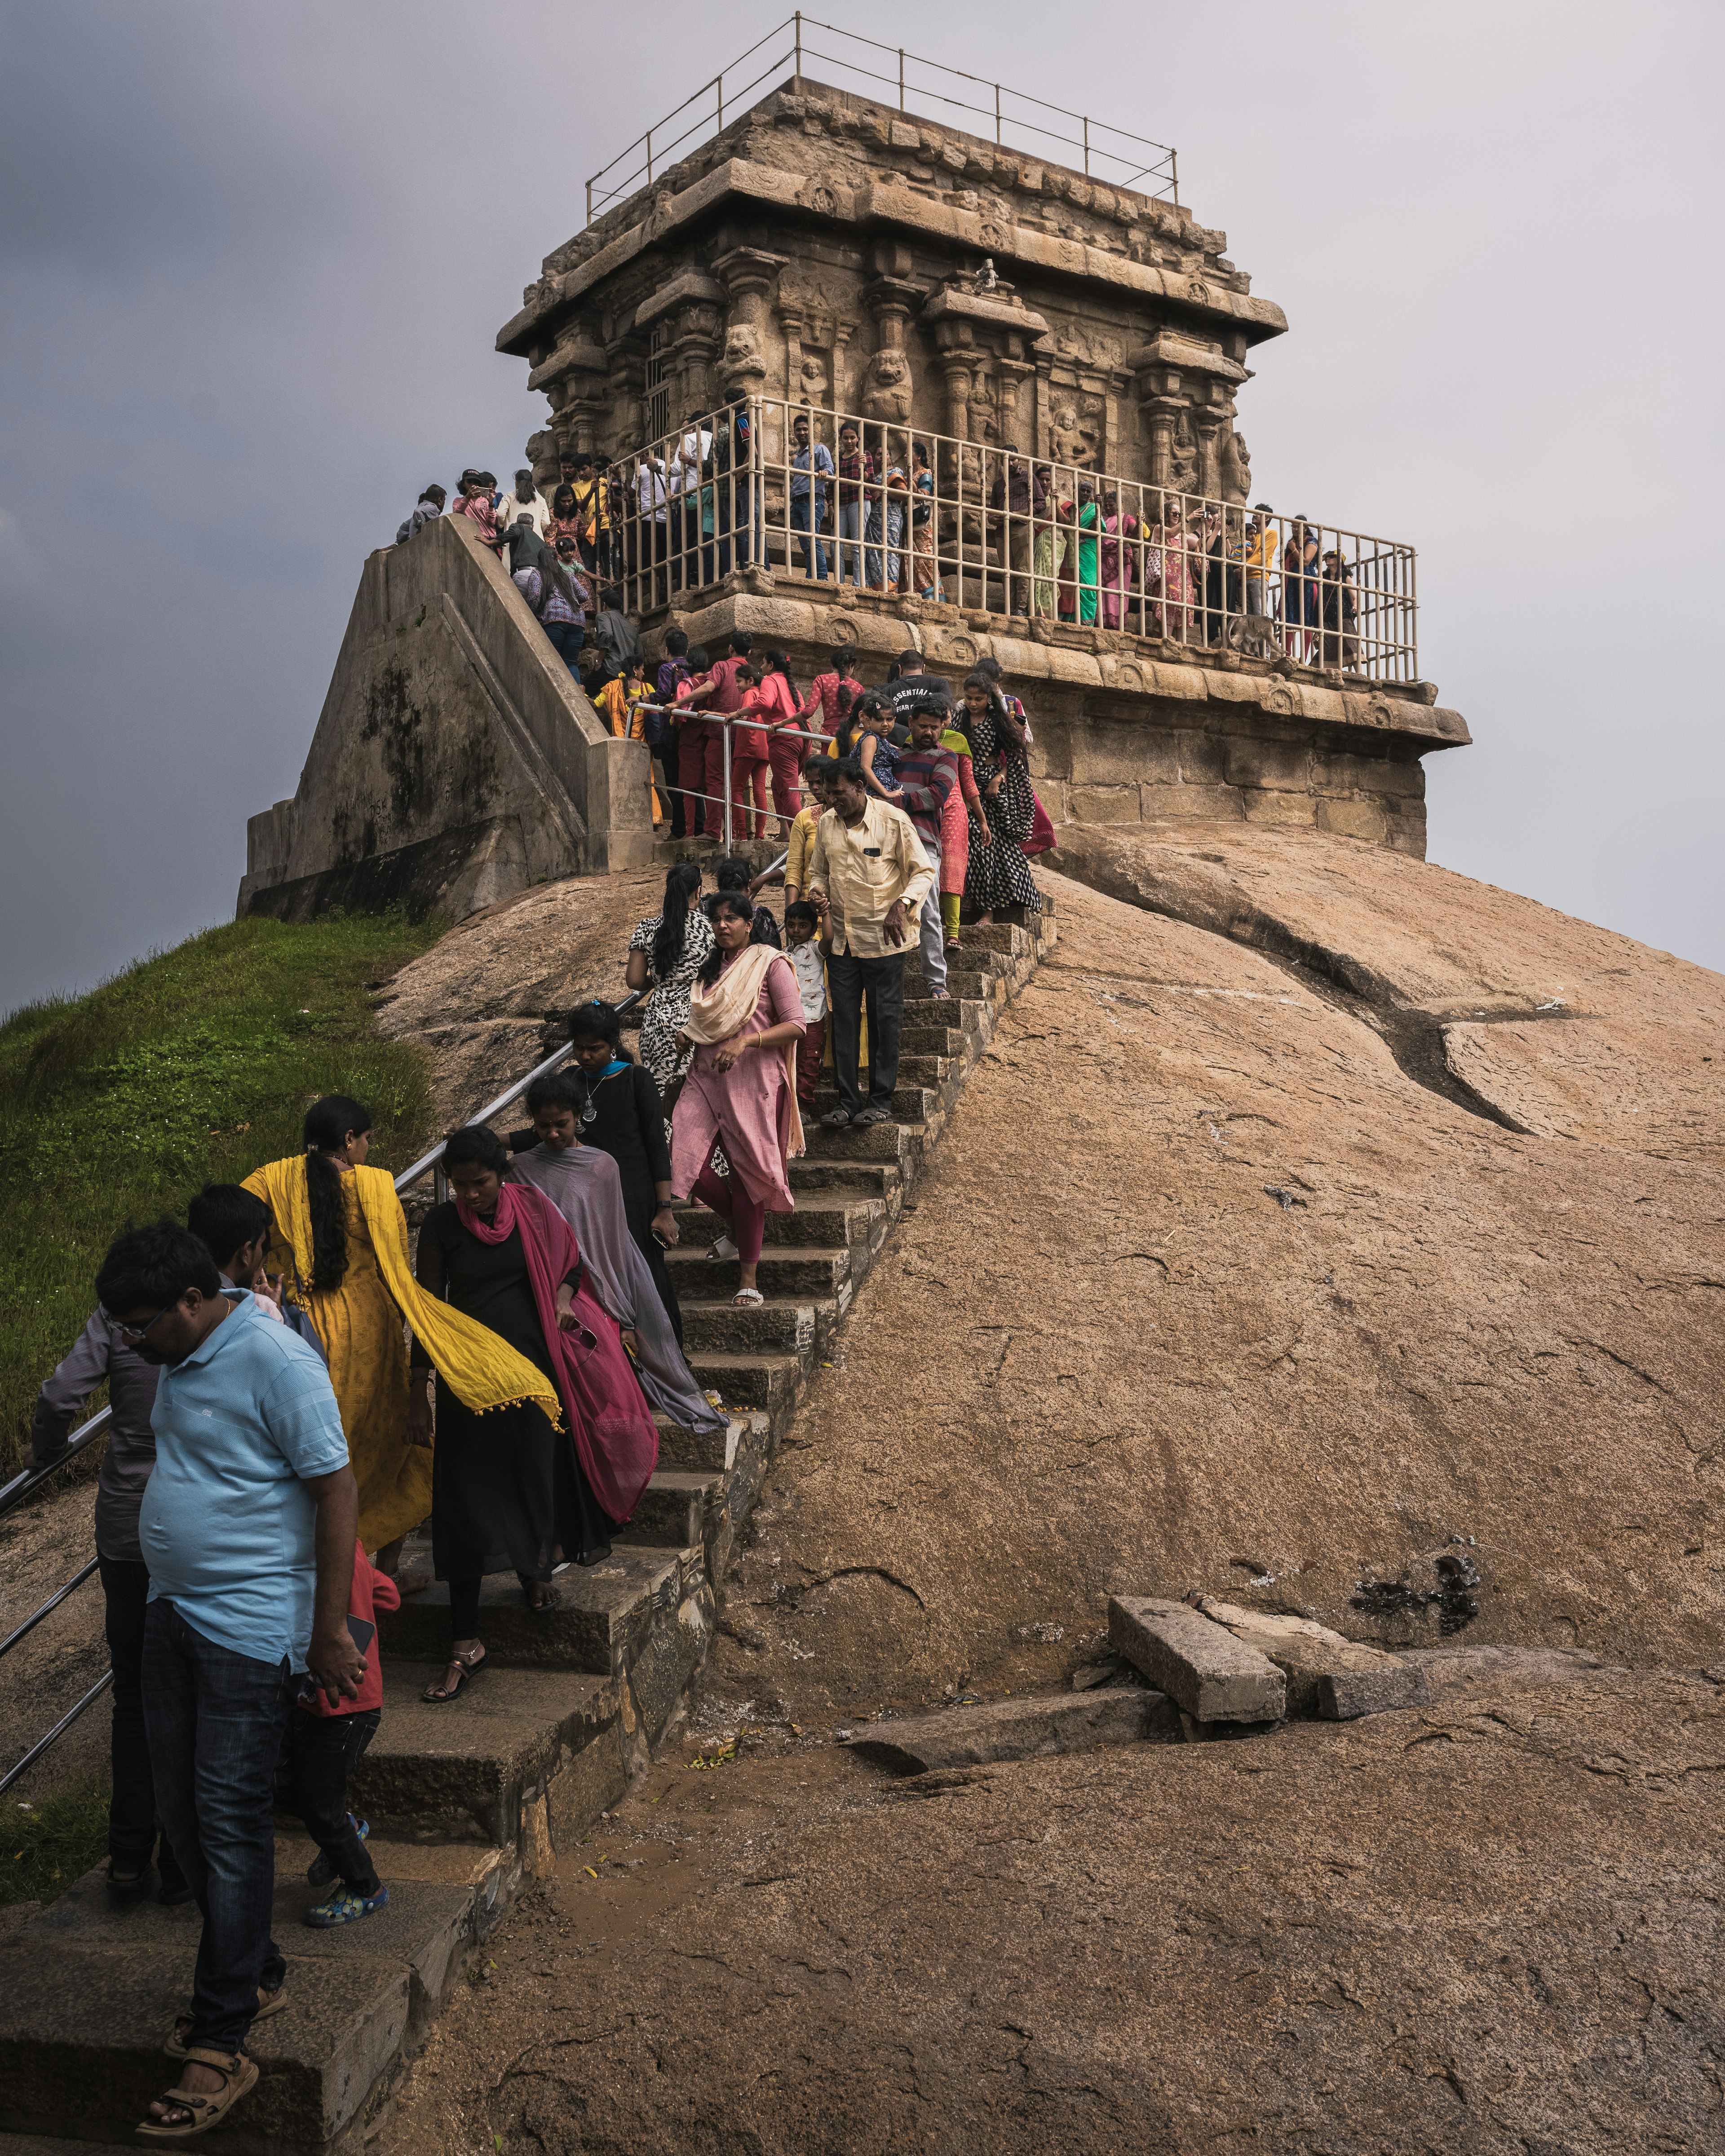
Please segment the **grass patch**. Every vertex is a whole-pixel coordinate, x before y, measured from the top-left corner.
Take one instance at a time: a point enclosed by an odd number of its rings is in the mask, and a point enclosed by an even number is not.
[[[94,1787],[80,1794],[53,1796],[27,1805],[9,1799],[0,1800],[0,1907],[29,1902],[50,1902],[107,1856],[109,1794],[105,1789]]]
[[[363,1100],[376,1118],[372,1164],[399,1169],[429,1142],[433,1107],[429,1074],[419,1051],[374,1034],[368,991],[437,940],[444,923],[409,923],[403,915],[331,916],[303,925],[254,917],[221,926],[136,963],[87,995],[28,1005],[0,1024],[0,1476],[21,1464],[36,1389],[77,1337],[94,1304],[94,1276],[111,1237],[126,1224],[177,1214],[206,1181],[239,1181],[262,1163],[300,1152],[305,1107],[321,1094],[341,1091]]]

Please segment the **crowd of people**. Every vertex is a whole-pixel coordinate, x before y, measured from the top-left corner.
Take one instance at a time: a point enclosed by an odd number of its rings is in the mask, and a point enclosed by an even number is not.
[[[1353,572],[1343,549],[1302,514],[1282,519],[1264,502],[1246,508],[1117,482],[1079,467],[1004,450],[989,450],[979,490],[999,603],[1011,614],[1209,645],[1224,643],[1235,623],[1263,622],[1286,654],[1304,664],[1354,669],[1362,653]],[[614,612],[631,578],[643,608],[662,604],[685,588],[701,588],[765,554],[763,475],[751,466],[749,407],[740,401],[714,413],[691,413],[680,434],[616,466],[586,452],[564,456],[548,502],[530,470],[517,470],[509,493],[489,471],[464,470],[451,512],[472,518],[485,543],[496,548],[572,669],[596,591]],[[839,418],[834,453],[797,413],[779,472],[786,539],[798,572],[816,581],[939,602],[949,597],[942,572],[942,517],[954,515],[938,487],[929,437]],[[444,488],[429,485],[398,531],[398,544],[445,510]],[[988,592],[986,563],[974,557],[965,566],[966,604]]]
[[[596,999],[570,1014],[568,1061],[527,1089],[526,1127],[455,1129],[442,1150],[448,1192],[411,1237],[392,1177],[367,1163],[372,1118],[357,1100],[330,1095],[305,1114],[302,1151],[197,1196],[185,1217],[118,1236],[95,1279],[97,1307],[72,1353],[40,1389],[32,1447],[39,1466],[59,1456],[81,1403],[105,1379],[113,1414],[95,1513],[114,1686],[109,1892],[197,1901],[203,1920],[190,2000],[163,2038],[180,2074],[138,2128],[144,2138],[182,2139],[218,2122],[256,2082],[248,2030],[285,2001],[286,1964],[271,1934],[275,1811],[299,1816],[316,1845],[305,1922],[323,1928],[360,1922],[388,1902],[347,1789],[384,1710],[377,1622],[425,1580],[400,1573],[405,1537],[429,1522],[432,1572],[449,1589],[449,1656],[420,1697],[435,1707],[458,1702],[489,1666],[480,1614],[485,1579],[511,1573],[529,1610],[555,1611],[563,1570],[604,1560],[656,1467],[659,1416],[716,1435],[726,1417],[691,1369],[666,1252],[680,1242],[680,1207],[712,1215],[709,1259],[737,1265],[736,1306],[756,1308],[767,1216],[794,1209],[790,1171],[829,1068],[828,1129],[867,1128],[894,1116],[908,955],[918,952],[927,997],[941,1002],[965,919],[1040,906],[1025,850],[1037,844],[1026,714],[988,669],[970,675],[958,700],[906,652],[886,685],[865,690],[845,647],[803,697],[779,653],[756,665],[742,636],[726,661],[674,653],[670,710],[683,721],[675,776],[694,776],[685,734],[717,680],[763,728],[819,715],[812,755],[762,756],[790,832],[783,862],[765,876],[737,855],[670,868],[661,906],[629,939],[627,981],[645,996],[637,1055],[625,1049],[618,1009]],[[713,802],[665,778],[669,798],[711,820]],[[761,896],[774,876],[785,886],[782,918]]]

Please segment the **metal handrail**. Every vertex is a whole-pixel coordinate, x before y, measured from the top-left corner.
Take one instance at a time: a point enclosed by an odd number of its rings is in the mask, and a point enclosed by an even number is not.
[[[33,1765],[114,1681],[111,1666],[72,1708],[0,1779],[0,1795],[7,1790]]]
[[[38,1467],[22,1470],[0,1488],[0,1517],[24,1499],[49,1476],[56,1472],[103,1432],[111,1419],[112,1409],[105,1405],[70,1435],[64,1450],[52,1461]]]
[[[792,65],[792,85],[801,89],[806,58],[820,60],[895,94],[897,110],[909,112],[914,98],[993,121],[995,145],[1005,146],[1006,131],[1020,130],[1080,152],[1083,171],[1090,175],[1093,157],[1130,170],[1132,177],[1115,183],[1136,189],[1142,180],[1158,182],[1154,192],[1178,203],[1178,154],[1174,147],[1058,105],[1050,101],[796,12],[777,25],[588,178],[586,183],[587,224],[594,223],[596,198],[600,216],[644,178],[649,185],[691,138],[724,131],[727,73],[733,79],[728,100],[733,109],[788,62]],[[806,41],[809,31],[817,31],[897,60],[894,74],[842,53],[820,51]],[[992,106],[917,83],[906,76],[907,64],[950,81],[993,91]],[[792,40],[738,88],[734,79],[745,63],[788,32]],[[1074,136],[1009,108],[1008,101],[1080,123]],[[619,167],[640,152],[645,155],[614,185],[602,185]],[[699,101],[702,112],[667,139],[665,132]],[[1095,139],[1099,133],[1132,146],[1130,154],[1111,148]],[[711,92],[716,103],[710,115],[703,102]]]
[[[61,1587],[0,1643],[0,1657],[3,1656],[26,1636],[31,1630],[99,1568],[99,1559],[93,1558]]]
[[[99,1436],[111,1419],[111,1408],[105,1406],[74,1433],[59,1458],[39,1468],[23,1471],[0,1488],[0,1517]],[[0,1780],[0,1794],[3,1794],[72,1725],[113,1681],[111,1668]],[[572,1053],[572,1044],[565,1044],[470,1117],[470,1123],[484,1123],[519,1099],[537,1079],[552,1072]],[[99,1559],[92,1558],[0,1643],[1,1658],[99,1569]],[[434,1168],[444,1151],[445,1140],[393,1179],[398,1194]],[[614,1007],[619,1014],[642,1001],[644,992],[633,991]]]

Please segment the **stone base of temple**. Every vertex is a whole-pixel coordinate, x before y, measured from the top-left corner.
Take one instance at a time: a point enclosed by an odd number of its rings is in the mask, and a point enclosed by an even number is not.
[[[755,569],[646,617],[643,639],[655,658],[674,626],[718,657],[735,629],[750,633],[757,652],[783,647],[800,685],[826,667],[834,646],[855,645],[860,679],[878,680],[900,653],[915,647],[927,669],[958,686],[979,659],[992,654],[1029,713],[1034,737],[1031,761],[1038,792],[1055,825],[1235,820],[1317,829],[1425,856],[1424,754],[1471,742],[1461,714],[1438,707],[1431,683],[1383,684],[1275,657],[888,597]]]

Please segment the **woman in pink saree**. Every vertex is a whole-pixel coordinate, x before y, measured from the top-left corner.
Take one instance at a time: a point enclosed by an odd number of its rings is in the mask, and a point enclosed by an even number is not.
[[[1169,639],[1183,643],[1192,641],[1193,610],[1199,598],[1199,572],[1197,536],[1187,527],[1179,496],[1164,496],[1161,523],[1149,530],[1150,547],[1146,568],[1159,589],[1162,634]]]
[[[756,1283],[766,1213],[793,1210],[786,1164],[804,1149],[797,1099],[795,1055],[804,1027],[797,976],[783,952],[749,941],[754,907],[745,894],[721,892],[711,916],[716,947],[696,976],[680,1046],[693,1047],[694,1058],[672,1116],[671,1176],[674,1189],[693,1197],[726,1222],[709,1255],[739,1260],[738,1306],[756,1306],[764,1300]],[[721,1143],[732,1174],[721,1180],[709,1165],[715,1140]]]
[[[1137,576],[1131,544],[1122,544],[1135,538],[1139,528],[1137,518],[1122,513],[1117,492],[1111,490],[1103,495],[1102,539],[1101,544],[1101,616],[1102,627],[1119,631],[1126,616],[1127,595],[1137,588]]]

